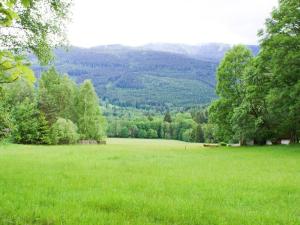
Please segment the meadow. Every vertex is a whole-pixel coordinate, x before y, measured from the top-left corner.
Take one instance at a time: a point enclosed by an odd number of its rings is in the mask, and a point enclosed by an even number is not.
[[[176,141],[161,140],[109,139],[107,145],[76,145],[54,146],[15,145],[9,144],[0,146],[0,225],[62,225],[121,225],[125,224],[140,225],[201,225],[300,225],[300,145],[288,146],[244,147],[236,148],[231,147],[205,148],[201,145]]]

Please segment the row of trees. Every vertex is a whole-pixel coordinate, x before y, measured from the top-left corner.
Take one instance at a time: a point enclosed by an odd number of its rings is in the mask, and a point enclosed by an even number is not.
[[[150,116],[146,117],[138,118],[131,120],[113,120],[109,122],[108,129],[108,136],[112,137],[135,138],[151,138],[170,139],[181,140],[189,142],[204,142],[204,136],[201,125],[195,121],[190,113],[177,113],[172,117],[168,111],[164,117],[159,116],[153,117]]]
[[[240,45],[233,48],[226,54],[217,71],[217,92],[219,99],[212,103],[209,109],[209,122],[213,128],[215,139],[221,141],[240,141],[244,143],[249,139],[253,140],[257,143],[265,143],[267,139],[275,141],[282,138],[287,138],[294,142],[298,142],[300,135],[300,44],[300,10],[300,2],[297,0],[281,0],[279,3],[279,8],[273,10],[271,18],[266,21],[266,29],[259,32],[260,40],[260,52],[255,58],[248,48]]]
[[[0,138],[10,138],[14,143],[33,144],[66,144],[75,143],[80,139],[91,139],[100,141],[105,137],[106,127],[106,123],[105,119],[102,115],[99,104],[99,100],[94,89],[93,85],[90,80],[84,81],[79,87],[66,75],[62,75],[58,73],[53,68],[43,73],[39,80],[37,89],[31,83],[26,80],[22,79],[12,83],[3,85],[0,109],[0,119],[1,129]]]

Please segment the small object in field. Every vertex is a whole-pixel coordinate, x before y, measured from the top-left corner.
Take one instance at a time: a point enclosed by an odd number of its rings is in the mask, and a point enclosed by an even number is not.
[[[104,144],[105,146],[106,142],[105,140],[100,140],[102,141],[98,141],[98,144]]]
[[[106,141],[104,140],[100,141],[92,140],[81,140],[80,139],[79,144],[106,144]]]
[[[254,140],[253,139],[251,140],[247,140],[246,143],[247,146],[253,146],[254,144]]]
[[[240,147],[242,145],[239,143],[235,143],[237,144],[228,144],[229,147]]]
[[[282,145],[289,145],[290,143],[290,139],[282,139],[281,142]]]
[[[271,140],[267,140],[266,143],[266,145],[272,145],[273,144]]]
[[[204,147],[219,147],[219,144],[203,144]]]

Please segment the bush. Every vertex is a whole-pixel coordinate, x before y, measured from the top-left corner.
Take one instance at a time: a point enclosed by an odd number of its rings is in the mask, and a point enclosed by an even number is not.
[[[147,133],[147,137],[151,139],[156,138],[158,138],[157,131],[156,131],[153,129],[149,129]]]
[[[77,143],[78,139],[79,141],[79,136],[77,132],[77,126],[70,120],[62,118],[58,118],[58,120],[52,125],[51,130],[51,143],[54,144],[72,144]]]
[[[139,129],[138,134],[138,138],[146,138],[147,136],[147,132],[145,130],[141,129]]]
[[[193,131],[193,129],[188,129],[184,131],[182,135],[182,140],[186,142],[190,142],[193,141],[192,135]]]

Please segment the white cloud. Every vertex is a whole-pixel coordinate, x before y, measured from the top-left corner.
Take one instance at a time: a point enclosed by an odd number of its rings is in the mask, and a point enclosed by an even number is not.
[[[73,21],[69,26],[69,37],[71,44],[86,47],[105,44],[122,44],[134,46],[152,42],[163,42],[195,44],[205,42],[216,42],[253,44],[257,43],[257,30],[263,27],[264,21],[270,14],[273,7],[277,6],[277,0],[74,0],[73,13]]]

